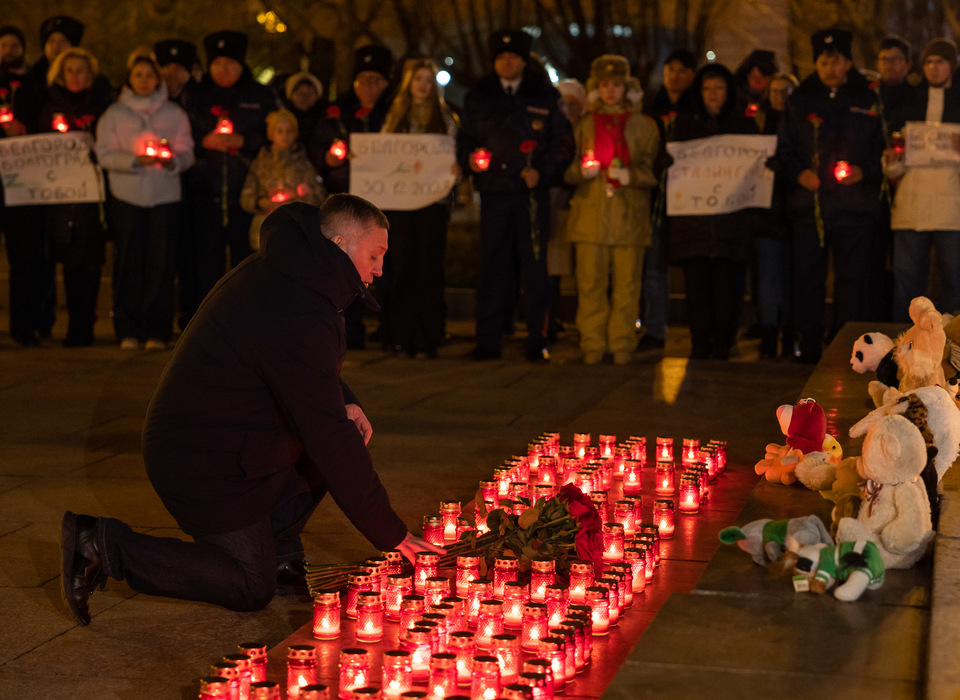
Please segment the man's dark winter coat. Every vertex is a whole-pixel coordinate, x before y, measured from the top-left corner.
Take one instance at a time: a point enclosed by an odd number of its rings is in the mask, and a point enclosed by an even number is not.
[[[372,544],[382,550],[395,548],[405,536],[407,529],[392,508],[356,425],[346,415],[345,403],[357,403],[338,376],[346,353],[342,311],[357,297],[367,298],[364,286],[350,258],[322,234],[317,208],[296,202],[282,207],[264,221],[262,233],[263,248],[224,277],[207,297],[177,345],[148,408],[143,437],[144,460],[150,480],[169,511],[189,535],[239,530],[270,513],[284,484],[297,468],[319,496],[328,491],[348,518]]]

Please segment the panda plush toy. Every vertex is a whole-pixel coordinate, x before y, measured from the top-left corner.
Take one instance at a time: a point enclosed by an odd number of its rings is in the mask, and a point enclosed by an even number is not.
[[[892,339],[886,335],[878,332],[872,332],[860,336],[854,343],[850,361],[852,369],[861,374],[869,372],[875,372],[878,381],[884,385],[883,390],[889,387],[895,387],[899,386],[898,367],[894,357],[895,345]],[[871,386],[871,397],[875,389]]]

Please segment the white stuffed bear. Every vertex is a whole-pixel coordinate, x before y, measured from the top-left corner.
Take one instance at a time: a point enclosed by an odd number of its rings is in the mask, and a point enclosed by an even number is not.
[[[847,542],[866,539],[875,543],[880,551],[885,567],[889,569],[910,568],[928,551],[935,535],[932,528],[930,502],[919,475],[927,463],[927,446],[918,428],[905,417],[898,415],[887,415],[873,422],[868,429],[863,446],[862,459],[857,463],[860,474],[866,481],[862,503],[856,519],[847,517],[840,519],[836,541]]]
[[[858,373],[876,372],[876,379],[869,382],[868,391],[876,406],[881,405],[884,392],[891,387],[899,386],[898,368],[895,358],[895,345],[893,340],[887,335],[877,332],[872,332],[860,336],[854,343],[850,361],[852,369]]]

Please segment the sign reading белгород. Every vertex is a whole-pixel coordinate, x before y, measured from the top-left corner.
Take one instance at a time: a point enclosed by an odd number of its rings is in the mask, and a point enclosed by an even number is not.
[[[0,139],[0,172],[6,206],[13,206],[70,203],[97,202],[104,200],[104,183],[101,171],[91,158],[92,136],[85,132],[77,132],[32,135]]]
[[[668,142],[666,148],[674,160],[668,172],[667,189],[667,215],[672,216],[689,216],[722,214],[749,208],[771,208],[774,173],[765,167],[766,160],[776,152],[776,136],[742,135],[729,134],[679,142]]]
[[[904,143],[905,147],[904,162],[907,167],[942,166],[957,166],[960,162],[960,155],[955,146],[954,141],[960,134],[960,124],[950,123],[938,123],[906,122],[904,129]]]
[[[377,134],[354,133],[350,135],[349,153],[350,157],[350,193],[367,199],[382,209],[407,211],[419,209],[444,199],[457,181],[454,171],[455,157],[455,143],[452,137],[444,134]]]

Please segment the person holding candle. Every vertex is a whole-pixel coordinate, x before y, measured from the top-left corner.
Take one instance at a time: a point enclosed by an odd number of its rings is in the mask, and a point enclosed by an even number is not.
[[[714,216],[675,216],[670,218],[669,241],[671,263],[683,266],[685,292],[692,346],[690,358],[728,360],[737,335],[742,298],[746,279],[746,266],[752,255],[753,240],[759,221],[756,211],[748,209]],[[736,92],[732,74],[724,65],[714,63],[704,66],[698,73],[691,88],[694,106],[692,111],[678,115],[669,141],[684,141],[726,134],[757,134],[758,130],[755,120],[736,109]]]
[[[608,54],[594,60],[587,85],[589,100],[587,116],[578,123],[575,133],[578,157],[567,169],[564,179],[577,187],[572,199],[567,238],[576,244],[576,274],[578,290],[577,324],[584,364],[599,364],[609,351],[615,364],[629,364],[636,343],[635,329],[641,286],[644,248],[651,242],[650,191],[656,184],[652,166],[660,144],[657,126],[651,118],[641,113],[642,91],[638,81],[631,77],[626,57]]]
[[[391,248],[387,255],[391,275],[389,304],[382,315],[381,338],[392,349],[397,348],[406,356],[413,357],[421,353],[433,359],[444,339],[444,262],[447,230],[455,189],[441,200],[417,210],[386,212],[391,224]],[[386,117],[381,132],[417,134],[436,133],[456,138],[458,120],[441,96],[436,78],[438,68],[431,59],[412,59],[405,62],[401,85]],[[459,175],[459,165],[453,164],[454,173]]]
[[[888,148],[882,153],[886,175],[899,180],[892,206],[891,226],[894,237],[894,320],[910,322],[908,311],[910,300],[918,296],[931,296],[938,307],[951,312],[960,309],[960,168],[955,164],[933,164],[910,167],[905,166],[903,149]],[[903,105],[895,119],[898,125],[907,122],[925,122],[929,124],[960,124],[960,88],[953,85],[953,74],[957,64],[957,48],[953,41],[942,38],[931,40],[924,49],[921,59],[924,82],[914,100]],[[939,283],[936,295],[928,295],[927,286],[932,251],[936,256]],[[953,137],[953,149],[960,152],[960,138]]]
[[[278,579],[302,571],[303,550],[299,535],[315,508],[328,491],[353,524],[379,550],[399,549],[410,561],[421,551],[444,552],[410,533],[394,510],[373,466],[366,444],[373,431],[356,398],[339,377],[345,353],[342,311],[353,299],[371,302],[367,287],[381,273],[389,223],[379,209],[359,197],[341,193],[329,198],[320,209],[298,201],[278,209],[263,222],[261,249],[225,277],[207,299],[178,342],[148,408],[143,431],[143,454],[147,475],[169,512],[193,541],[144,535],[115,519],[65,513],[62,522],[62,586],[65,602],[80,624],[89,624],[88,597],[108,577],[126,580],[137,592],[208,602],[239,611],[261,610],[274,597]]]
[[[97,158],[107,172],[111,195],[111,219],[116,258],[114,282],[113,318],[116,335],[123,349],[137,349],[143,342],[150,351],[164,349],[172,334],[175,242],[181,196],[181,173],[189,169],[194,161],[192,133],[186,113],[174,102],[170,101],[158,62],[150,49],[138,49],[128,58],[126,78],[119,99],[105,111],[97,127]]]
[[[457,151],[462,170],[469,174],[481,198],[480,227],[481,255],[476,314],[476,346],[468,356],[477,362],[501,358],[504,323],[515,281],[514,261],[518,259],[525,286],[526,324],[526,360],[536,363],[548,363],[546,321],[550,300],[550,284],[547,272],[546,253],[550,222],[549,188],[559,184],[574,152],[573,129],[559,107],[560,95],[541,71],[535,70],[531,49],[532,36],[521,30],[496,30],[488,39],[494,72],[482,77],[466,97]]]
[[[326,196],[322,181],[307,156],[306,151],[298,140],[298,120],[293,113],[284,108],[270,113],[266,116],[268,144],[263,147],[251,165],[240,198],[241,207],[253,216],[250,229],[250,245],[253,250],[260,250],[260,228],[265,217],[284,204],[295,200],[318,206]]]
[[[789,211],[793,224],[792,254],[793,308],[800,363],[816,363],[821,357],[824,340],[847,322],[882,320],[880,277],[885,266],[881,218],[881,158],[884,142],[877,95],[852,63],[852,33],[846,30],[834,28],[817,31],[811,38],[815,69],[790,96],[778,130],[777,155],[790,188],[787,194]],[[833,317],[830,327],[826,327],[826,285],[829,256],[835,261]],[[840,161],[847,162],[850,176],[838,179],[834,171]]]
[[[63,203],[46,206],[44,211],[47,239],[52,248],[54,259],[62,265],[69,321],[67,333],[63,343],[65,347],[91,346],[94,342],[94,326],[102,266],[105,259],[106,234],[103,202],[87,203]],[[89,136],[91,159],[95,159],[92,150],[97,121],[108,105],[105,94],[92,90],[99,64],[89,52],[72,46],[57,56],[48,72],[49,98],[40,111],[40,123],[46,125],[45,132],[81,132]]]
[[[227,249],[231,268],[236,266],[251,253],[249,238],[251,215],[242,208],[239,201],[249,165],[266,141],[265,116],[279,107],[274,91],[255,80],[245,61],[248,37],[242,32],[224,30],[207,35],[203,41],[209,68],[200,82],[187,86],[183,104],[190,118],[197,157],[196,164],[187,174],[188,208],[191,223],[190,230],[177,242],[181,244],[179,270],[180,293],[179,326],[184,328],[203,299],[227,270]]]

